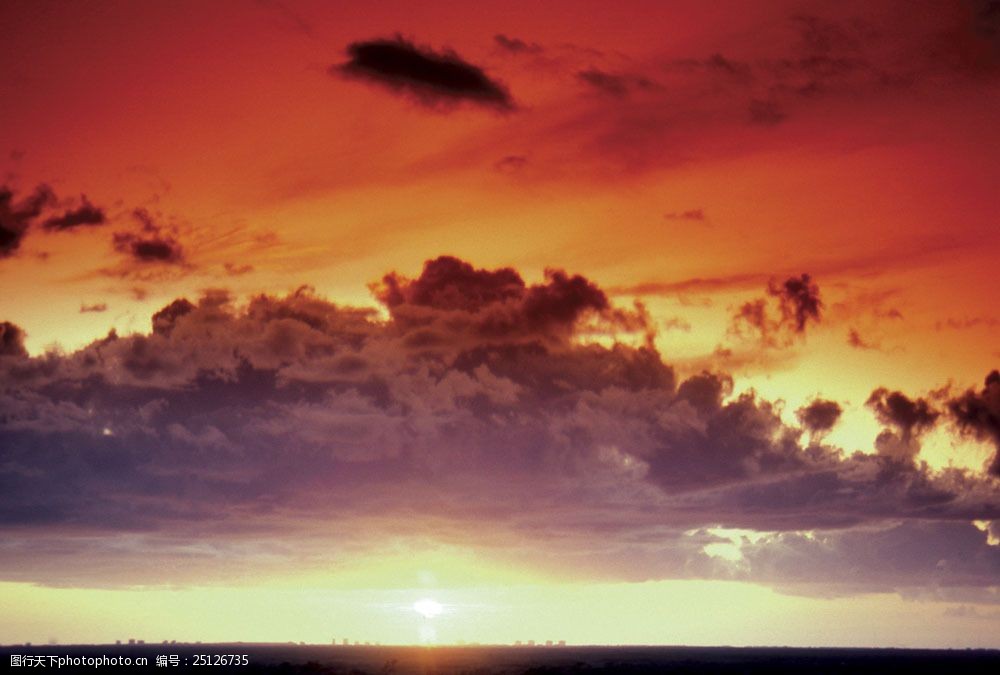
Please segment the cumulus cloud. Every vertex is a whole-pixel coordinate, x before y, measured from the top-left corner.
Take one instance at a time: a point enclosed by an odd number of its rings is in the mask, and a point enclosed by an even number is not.
[[[897,391],[890,392],[885,388],[879,388],[872,392],[866,404],[872,408],[878,418],[882,423],[896,428],[906,441],[928,430],[933,426],[939,415],[927,400],[921,398],[911,399],[901,392]]]
[[[24,345],[24,332],[20,327],[10,322],[4,321],[0,323],[0,356],[12,356],[23,357],[28,355]]]
[[[804,428],[814,434],[822,434],[831,430],[836,424],[842,413],[842,408],[836,401],[816,399],[800,409],[796,412],[797,417]]]
[[[1000,477],[1000,372],[993,370],[986,378],[982,389],[978,393],[971,389],[947,402],[947,408],[954,421],[962,431],[978,438],[992,441],[997,449],[989,465],[989,471],[992,475]]]
[[[934,426],[940,414],[928,401],[922,398],[911,399],[901,392],[879,388],[872,392],[866,403],[875,413],[880,422],[890,428],[882,432],[876,439],[876,449],[883,455],[905,461],[912,461],[920,450],[919,437]]]
[[[583,318],[592,318],[602,323],[610,330],[621,328],[628,330],[651,329],[645,314],[614,309],[603,291],[581,275],[569,275],[560,270],[547,270],[545,283],[528,286],[514,269],[506,268],[491,271],[475,268],[468,263],[448,255],[426,262],[420,277],[411,280],[394,273],[388,274],[373,289],[377,297],[391,312],[396,323],[421,326],[421,340],[442,340],[444,331],[455,335],[461,329],[479,337],[511,338],[515,336],[522,340],[565,341],[578,327]],[[448,319],[446,325],[440,325],[435,316]]]
[[[349,61],[330,67],[331,74],[379,84],[392,90],[410,95],[423,104],[430,106],[448,105],[467,102],[507,112],[515,108],[514,100],[505,85],[487,75],[481,67],[471,64],[451,50],[439,52],[415,44],[398,35],[394,38],[384,38],[352,43],[347,48]]]
[[[861,583],[880,590],[916,585],[923,566],[895,577],[887,571],[902,547],[921,547],[927,557],[958,536],[964,547],[933,578],[942,585],[985,587],[995,584],[997,549],[972,522],[1000,520],[997,482],[985,474],[906,463],[801,440],[803,430],[783,423],[779,406],[749,392],[735,396],[730,375],[706,372],[683,379],[642,338],[648,327],[640,310],[615,306],[598,285],[584,276],[555,269],[531,283],[512,268],[482,269],[446,255],[427,262],[417,276],[389,273],[371,286],[388,313],[335,305],[304,287],[284,297],[261,295],[242,303],[221,289],[175,300],[153,315],[149,333],[107,336],[75,352],[28,358],[19,329],[3,323],[0,390],[0,577],[53,584],[181,583],[274,568],[328,567],[332,558],[404,539],[486,547],[496,555],[583,579],[748,578],[775,584]],[[718,526],[769,532],[767,546],[745,547],[741,561],[725,562],[704,552]],[[835,413],[817,408],[802,421],[808,431],[827,429]]]

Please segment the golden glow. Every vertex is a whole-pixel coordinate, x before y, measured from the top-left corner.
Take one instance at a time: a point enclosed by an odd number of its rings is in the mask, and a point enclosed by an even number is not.
[[[432,621],[398,611],[413,590],[340,591],[318,588],[295,589],[204,587],[177,589],[58,589],[11,583],[0,584],[0,592],[11,609],[0,616],[0,629],[5,643],[57,641],[63,644],[82,642],[108,643],[133,637],[156,643],[164,639],[183,641],[289,641],[325,644],[344,639],[395,644],[459,643],[512,644],[516,641],[566,640],[568,644],[815,645],[928,646],[982,646],[994,643],[994,625],[973,613],[949,615],[955,604],[935,602],[919,603],[886,594],[845,597],[815,598],[781,594],[757,585],[715,581],[664,581],[633,584],[554,584],[441,590],[436,597],[461,611],[441,613]],[[936,628],[930,637],[920,633],[929,622]]]
[[[880,73],[863,52],[802,58],[801,11],[778,3],[633,2],[623,9],[616,3],[415,3],[392,0],[359,10],[359,3],[290,1],[253,3],[120,3],[95,13],[89,3],[61,3],[54,12],[15,2],[1,14],[6,27],[0,101],[9,101],[0,130],[0,170],[20,192],[47,182],[63,197],[82,194],[108,209],[108,224],[62,232],[32,230],[15,254],[0,260],[0,319],[24,328],[29,354],[71,351],[109,334],[150,333],[152,315],[171,301],[224,287],[241,303],[258,293],[282,295],[305,284],[339,305],[374,306],[367,284],[392,270],[415,277],[425,260],[449,253],[486,269],[512,265],[532,284],[551,266],[587,276],[620,308],[641,301],[650,316],[652,344],[681,379],[704,370],[732,374],[735,397],[748,391],[772,402],[784,423],[797,428],[796,410],[818,396],[840,403],[844,416],[821,441],[849,453],[871,453],[882,427],[864,401],[882,385],[917,396],[978,386],[999,360],[996,263],[1000,256],[996,185],[1000,95],[993,73],[929,73],[936,91],[923,90],[918,66],[907,87],[842,90],[841,80],[745,85],[738,68],[701,67],[709,61],[795,65]],[[543,565],[522,550],[476,547],[442,525],[440,542],[379,540],[341,549],[322,523],[307,522],[312,548],[300,566],[257,566],[227,586],[201,577],[175,587],[56,588],[0,581],[2,641],[112,642],[116,639],[370,641],[411,644],[564,640],[575,643],[996,646],[1000,614],[928,598],[906,599],[891,593],[812,597],[744,582],[682,579],[625,583],[570,584],[573,571]],[[504,116],[474,109],[429,110],[385,91],[332,78],[327,71],[348,43],[399,30],[412,32],[417,41],[452,48],[510,86],[520,109]],[[765,293],[767,279],[809,272],[822,289],[823,321],[779,349],[731,333],[733,309]],[[186,253],[185,266],[126,268],[112,240],[140,206],[177,225]],[[935,468],[981,469],[993,450],[987,439],[960,438],[944,423],[922,437],[920,459]],[[743,544],[762,532],[713,527],[703,553],[738,573]],[[586,90],[578,75],[593,67],[646,83],[620,97]],[[747,120],[747,104],[764,95],[788,98],[788,117],[768,126]],[[649,467],[610,442],[599,451],[626,476]],[[501,31],[539,49],[501,54],[493,37]],[[683,69],[706,76],[695,91],[671,88]],[[99,434],[111,442],[125,436],[124,424],[100,421]],[[19,460],[0,455],[0,469],[18,480]],[[704,100],[740,89],[717,108],[703,109]],[[142,535],[129,532],[108,539],[142,546]],[[949,51],[921,43],[919,60]],[[87,457],[101,472],[119,460]],[[837,20],[839,2],[816,6]],[[996,547],[995,527],[975,521]],[[605,346],[615,337],[587,336]],[[33,578],[19,568],[10,579]]]
[[[438,602],[430,598],[423,598],[413,603],[412,610],[428,619],[432,619],[438,616],[444,611],[444,607]]]

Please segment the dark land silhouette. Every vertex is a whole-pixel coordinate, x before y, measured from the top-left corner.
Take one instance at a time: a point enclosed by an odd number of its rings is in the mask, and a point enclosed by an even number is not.
[[[4,665],[10,664],[11,655],[84,657],[119,656],[147,658],[148,666],[63,666],[59,672],[144,672],[312,673],[353,675],[398,674],[511,675],[578,673],[751,673],[935,673],[992,674],[1000,672],[1000,650],[966,649],[874,649],[852,648],[581,646],[552,647],[504,646],[444,646],[438,647],[237,643],[219,644],[154,644],[134,645],[15,645],[0,647]],[[195,655],[247,655],[248,665],[195,665]],[[156,656],[175,655],[178,665],[156,666]]]

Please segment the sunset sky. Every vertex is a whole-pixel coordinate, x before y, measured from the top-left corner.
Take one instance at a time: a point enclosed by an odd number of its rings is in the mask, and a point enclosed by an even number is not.
[[[299,0],[62,2],[9,0],[0,4],[0,602],[0,642],[355,640],[434,644],[560,639],[575,643],[1000,647],[1000,11],[997,1],[326,2]]]

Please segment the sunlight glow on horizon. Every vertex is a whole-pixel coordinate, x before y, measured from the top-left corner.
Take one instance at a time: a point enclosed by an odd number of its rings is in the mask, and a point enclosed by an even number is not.
[[[941,0],[912,9],[898,0],[686,0],[447,2],[285,0],[0,2],[3,121],[0,142],[0,642],[229,641],[426,645],[526,643],[1000,648],[1000,305],[998,301],[1000,137],[1000,19],[995,0]]]
[[[414,602],[412,607],[414,611],[428,619],[432,619],[441,614],[444,610],[443,606],[435,600],[428,598],[424,598]]]

